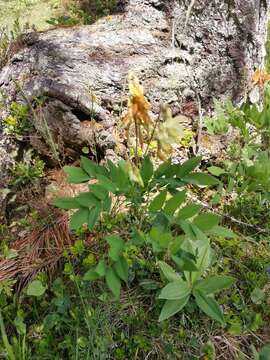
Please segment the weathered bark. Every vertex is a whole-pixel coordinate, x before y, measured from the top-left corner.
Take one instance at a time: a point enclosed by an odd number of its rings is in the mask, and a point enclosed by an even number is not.
[[[99,146],[105,150],[114,147],[115,143],[112,133],[115,113],[127,96],[126,79],[129,70],[134,70],[142,81],[147,95],[153,106],[153,112],[157,112],[160,104],[166,102],[170,104],[174,113],[182,113],[190,116],[196,114],[198,96],[205,110],[212,98],[231,98],[237,101],[245,96],[250,86],[252,71],[263,63],[267,26],[267,13],[269,6],[269,0],[195,0],[194,7],[190,7],[191,0],[130,0],[118,2],[122,7],[120,13],[100,20],[94,25],[81,27],[63,28],[37,33],[31,33],[24,36],[22,47],[10,60],[0,74],[0,87],[7,97],[6,102],[7,106],[1,111],[2,119],[9,110],[9,104],[13,101],[25,101],[26,96],[30,102],[36,97],[46,96],[44,115],[56,141],[59,136],[64,144],[71,147],[87,142],[92,133],[85,130],[84,123],[94,112],[94,118],[103,125],[97,132]],[[0,186],[4,186],[5,173],[4,166],[12,161],[8,144],[12,147],[12,141],[0,134],[1,167]],[[93,104],[90,93],[94,94],[97,100]],[[17,88],[19,82],[23,95]]]

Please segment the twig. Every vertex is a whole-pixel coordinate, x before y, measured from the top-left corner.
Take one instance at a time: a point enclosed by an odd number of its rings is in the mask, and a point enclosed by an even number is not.
[[[195,1],[197,0],[191,0],[190,4],[189,5],[187,10],[185,23],[184,28],[184,32],[186,29],[187,25],[190,18],[193,7],[195,5]]]
[[[150,356],[153,352],[155,350],[152,349],[146,356],[144,360],[148,360]]]

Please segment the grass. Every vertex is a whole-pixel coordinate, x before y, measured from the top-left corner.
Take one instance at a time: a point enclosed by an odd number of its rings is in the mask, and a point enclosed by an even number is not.
[[[17,18],[21,19],[21,25],[24,25],[25,23],[29,23],[30,27],[33,25],[39,30],[41,30],[49,28],[49,25],[46,21],[51,17],[55,15],[59,8],[57,5],[53,6],[54,1],[38,0],[0,0],[0,21],[1,27],[7,27],[11,30],[14,22]]]
[[[0,20],[1,28],[6,27],[11,31],[15,20],[19,19],[21,27],[28,23],[30,28],[33,26],[38,30],[45,30],[50,28],[52,24],[59,25],[71,25],[77,23],[91,23],[101,16],[108,15],[111,10],[112,12],[116,4],[115,0],[100,1],[94,0],[83,1],[65,0],[0,0]],[[71,20],[66,20],[62,17],[66,15],[70,16]],[[49,25],[48,20],[51,19],[55,19]]]

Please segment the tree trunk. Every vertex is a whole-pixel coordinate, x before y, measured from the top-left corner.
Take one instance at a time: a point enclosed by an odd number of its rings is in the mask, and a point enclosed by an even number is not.
[[[2,119],[7,115],[11,102],[31,102],[36,98],[46,97],[43,103],[42,116],[46,121],[56,143],[72,149],[93,140],[93,132],[89,130],[87,120],[94,118],[99,124],[96,133],[97,144],[104,153],[115,146],[116,142],[113,133],[115,122],[127,96],[126,82],[128,71],[133,70],[138,75],[152,104],[153,113],[158,113],[160,103],[169,103],[174,114],[181,113],[193,118],[198,112],[198,98],[204,110],[207,110],[213,98],[231,98],[237,102],[246,95],[251,85],[251,76],[255,69],[263,64],[267,27],[267,13],[270,0],[130,0],[125,2],[120,0],[118,13],[100,20],[93,25],[68,28],[59,28],[43,32],[26,34],[21,40],[20,47],[0,73],[0,87],[5,96],[6,105],[1,112]],[[0,177],[0,187],[4,187],[7,178],[5,169],[14,161],[11,149],[16,148],[13,140],[2,134],[0,129],[0,165],[2,169]],[[51,151],[49,142],[41,122],[34,118],[34,124],[37,133],[44,139],[33,141],[32,146],[45,155]]]

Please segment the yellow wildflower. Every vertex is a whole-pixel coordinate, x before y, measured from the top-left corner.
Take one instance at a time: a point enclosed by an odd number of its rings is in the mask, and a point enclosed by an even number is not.
[[[266,83],[270,80],[270,76],[267,71],[266,69],[257,69],[254,73],[252,77],[252,81],[261,88],[263,88],[265,84]]]
[[[131,96],[130,96],[128,105],[129,109],[129,115],[138,125],[142,125],[148,130],[150,125],[152,122],[149,112],[151,106],[145,97],[143,87],[139,83],[138,79],[134,73],[130,72],[128,77],[129,89]]]

